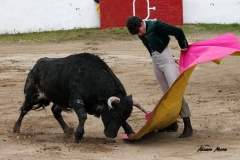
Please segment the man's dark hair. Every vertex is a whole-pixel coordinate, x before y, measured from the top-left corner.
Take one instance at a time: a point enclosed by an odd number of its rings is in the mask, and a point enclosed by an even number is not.
[[[139,29],[141,26],[142,19],[140,17],[136,16],[131,16],[133,17],[128,18],[126,22],[126,26],[127,26],[129,32],[133,35],[137,34],[139,33]]]

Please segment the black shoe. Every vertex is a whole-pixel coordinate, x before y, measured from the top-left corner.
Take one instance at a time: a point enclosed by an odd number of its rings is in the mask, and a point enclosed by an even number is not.
[[[193,132],[193,130],[191,125],[190,118],[188,117],[184,117],[183,119],[184,125],[184,129],[183,133],[178,137],[181,138],[186,138],[192,136]]]
[[[184,130],[183,133],[178,137],[181,138],[186,138],[192,136],[193,132],[193,130],[191,126],[186,126],[185,128],[184,126]]]

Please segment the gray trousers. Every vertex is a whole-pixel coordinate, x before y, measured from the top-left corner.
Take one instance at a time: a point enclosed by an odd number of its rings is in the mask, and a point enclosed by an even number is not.
[[[161,84],[160,85],[163,92],[164,94],[173,83],[177,78],[179,74],[179,71],[175,63],[175,61],[168,47],[166,47],[164,51],[161,53],[154,51],[152,54],[152,63],[155,75],[159,84]],[[183,96],[182,106],[181,110],[180,115],[182,118],[186,117],[190,117],[191,115],[188,105]]]

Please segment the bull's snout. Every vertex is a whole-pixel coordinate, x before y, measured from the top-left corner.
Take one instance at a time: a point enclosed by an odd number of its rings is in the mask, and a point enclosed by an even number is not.
[[[109,133],[105,131],[104,132],[105,136],[108,138],[113,138],[117,137],[117,133]]]

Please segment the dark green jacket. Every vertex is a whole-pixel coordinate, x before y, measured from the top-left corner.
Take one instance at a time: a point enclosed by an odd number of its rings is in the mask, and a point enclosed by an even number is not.
[[[157,51],[160,53],[165,49],[168,44],[170,40],[170,39],[169,35],[174,36],[175,36],[181,49],[187,48],[188,47],[188,43],[182,29],[165,23],[161,21],[144,21],[146,24],[146,34],[142,36],[139,36],[145,46],[148,50],[150,54],[150,56],[153,51]]]

